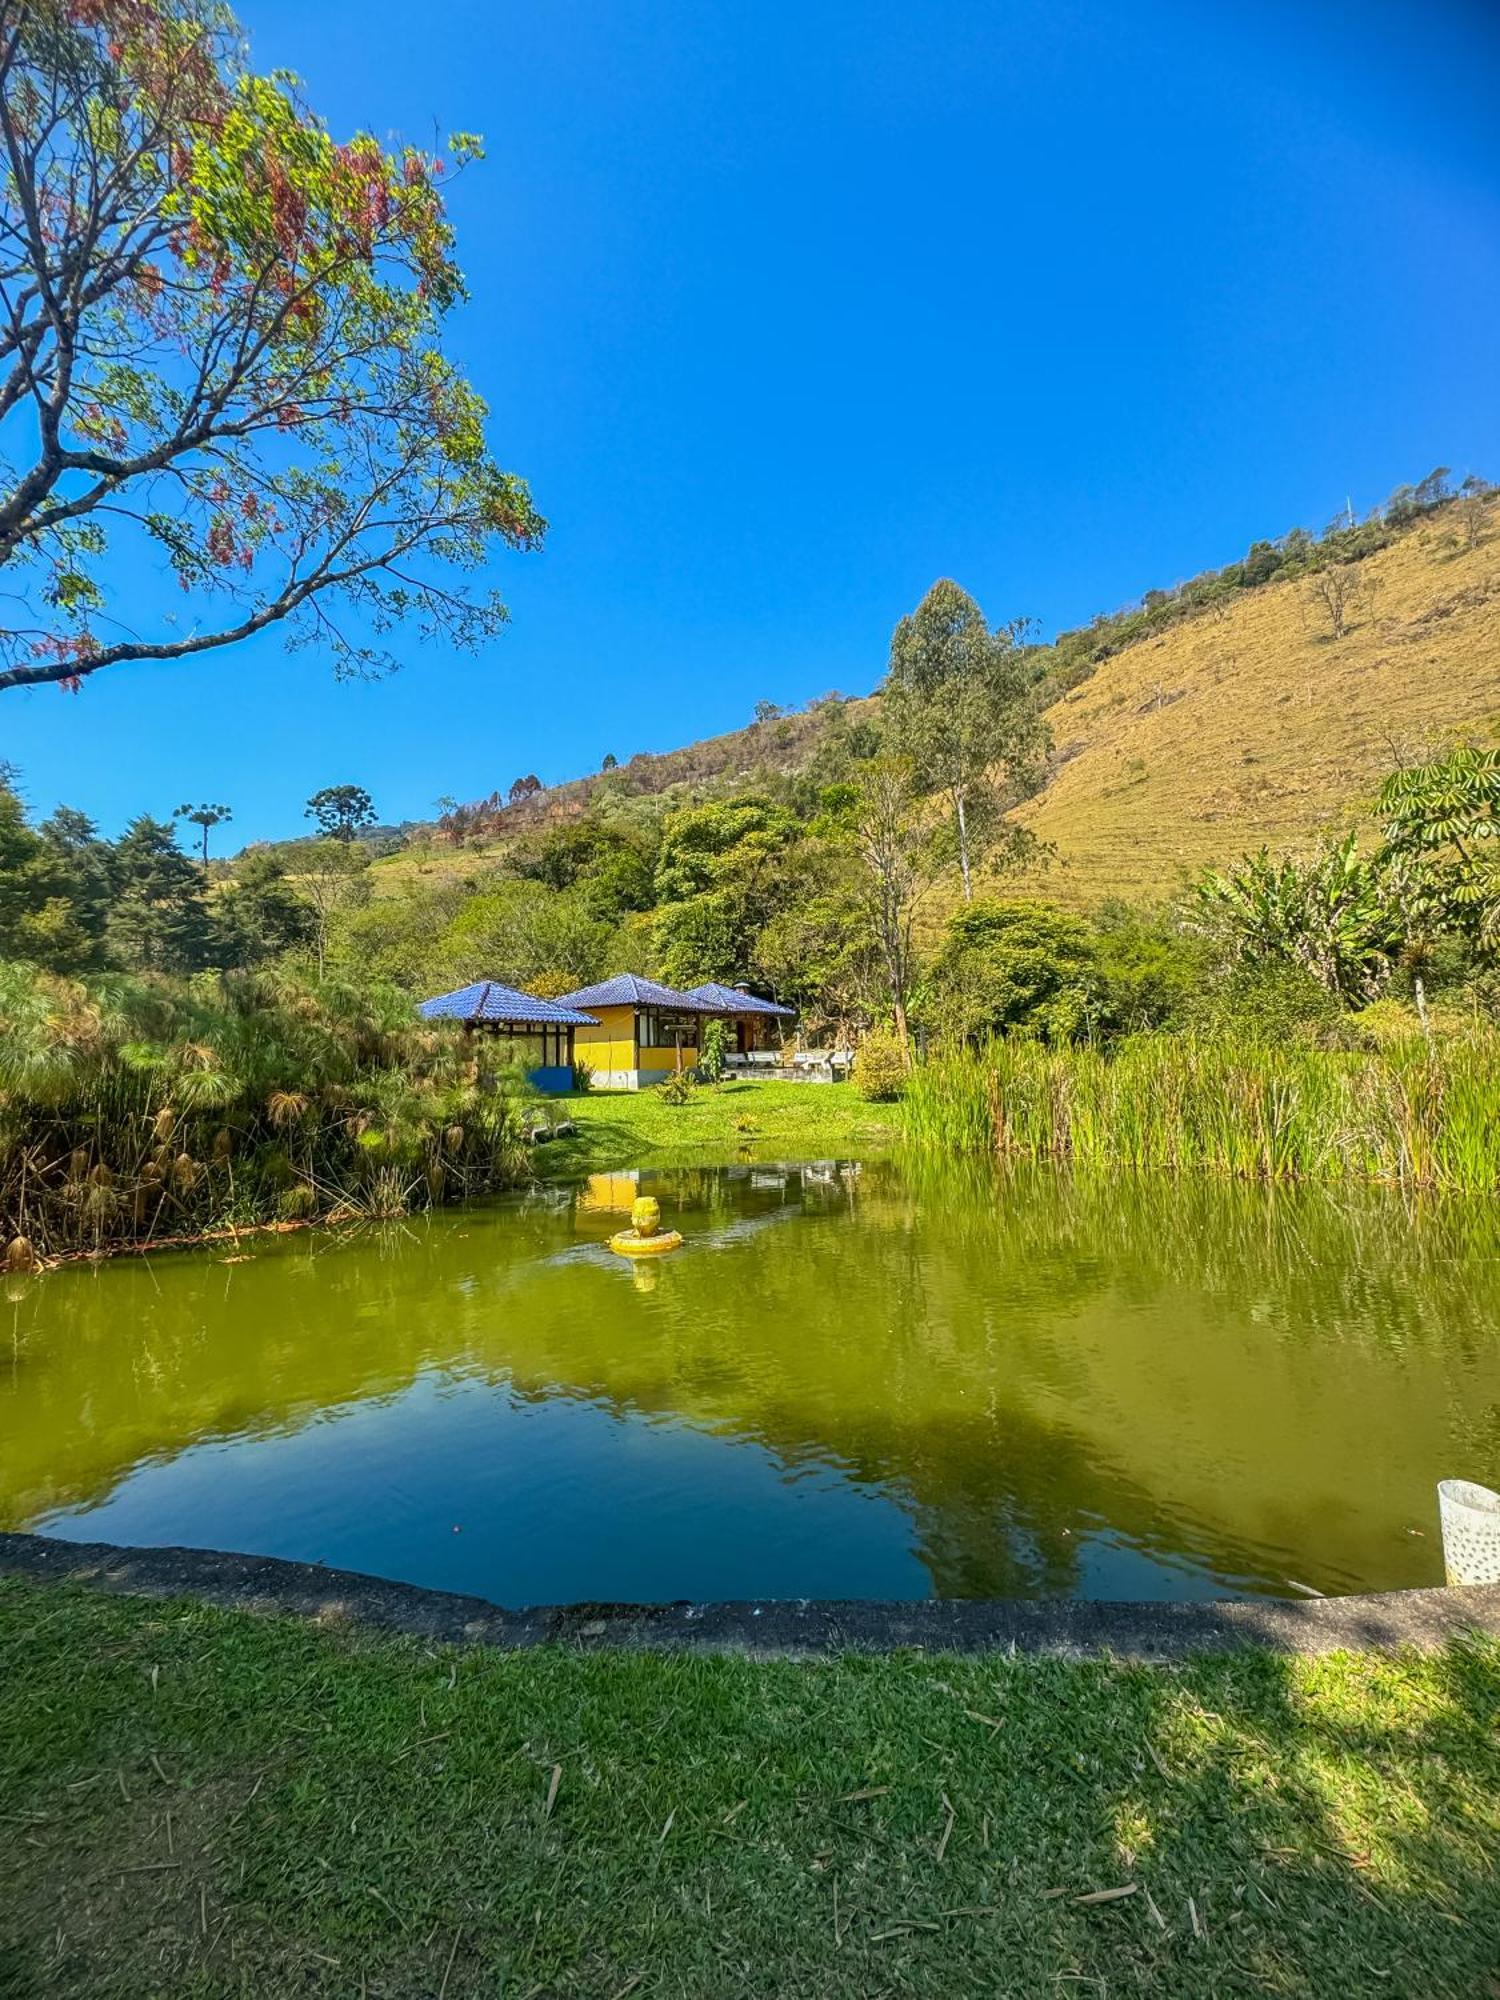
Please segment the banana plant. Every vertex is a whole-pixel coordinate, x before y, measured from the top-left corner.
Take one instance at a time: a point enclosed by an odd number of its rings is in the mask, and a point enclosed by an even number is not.
[[[1352,832],[1307,862],[1291,857],[1273,858],[1265,847],[1225,872],[1210,871],[1197,886],[1197,904],[1203,926],[1220,941],[1231,961],[1278,960],[1303,968],[1326,990],[1349,1004],[1362,1004],[1375,997],[1388,978],[1400,941],[1400,927],[1384,891],[1380,866],[1360,854]]]

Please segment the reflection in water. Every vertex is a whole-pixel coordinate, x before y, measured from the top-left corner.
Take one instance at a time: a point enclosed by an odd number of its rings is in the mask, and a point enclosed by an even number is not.
[[[581,1598],[984,1595],[1181,1596],[1284,1589],[1288,1579],[1331,1591],[1438,1581],[1434,1481],[1500,1472],[1500,1349],[1494,1326],[1500,1230],[1489,1205],[1451,1203],[1415,1212],[1388,1197],[1149,1179],[1100,1181],[878,1163],[617,1174],[374,1233],[256,1241],[248,1263],[202,1253],[61,1272],[14,1288],[0,1360],[0,1523],[89,1538],[220,1546],[319,1560],[520,1603]],[[636,1194],[648,1190],[688,1240],[669,1265],[624,1265],[603,1247]]]

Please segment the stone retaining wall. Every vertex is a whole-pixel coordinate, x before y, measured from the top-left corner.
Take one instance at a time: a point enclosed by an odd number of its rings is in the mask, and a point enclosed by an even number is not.
[[[518,1647],[540,1645],[796,1657],[915,1648],[935,1652],[999,1651],[1054,1658],[1112,1657],[1150,1663],[1257,1648],[1308,1654],[1351,1648],[1438,1647],[1467,1630],[1500,1636],[1500,1588],[1433,1589],[1325,1599],[1163,1603],[1104,1603],[1075,1600],[769,1601],[656,1605],[585,1604],[508,1611],[486,1601],[314,1565],[224,1552],[79,1543],[25,1534],[0,1534],[0,1573],[158,1599],[193,1598],[213,1605],[417,1636],[429,1642]]]

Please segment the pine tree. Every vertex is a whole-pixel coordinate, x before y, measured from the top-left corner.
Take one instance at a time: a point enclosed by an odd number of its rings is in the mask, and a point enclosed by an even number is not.
[[[114,848],[115,901],[110,913],[108,935],[113,955],[129,969],[180,974],[200,970],[216,961],[218,940],[204,898],[200,871],[178,846],[174,827],[143,814],[131,822]]]

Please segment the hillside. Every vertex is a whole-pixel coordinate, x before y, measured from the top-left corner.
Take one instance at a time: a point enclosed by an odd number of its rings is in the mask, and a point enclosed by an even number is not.
[[[1335,640],[1312,579],[1266,585],[1119,652],[1047,711],[1056,749],[1049,783],[1019,814],[1056,855],[1027,885],[1075,904],[1169,890],[1188,871],[1261,845],[1296,847],[1347,820],[1391,764],[1457,732],[1489,737],[1500,714],[1500,508],[1491,505],[1479,547],[1466,548],[1443,512],[1357,565],[1358,589],[1346,635]]]
[[[1336,638],[1314,574],[1240,590],[1080,669],[1074,633],[1038,652],[1041,671],[1053,680],[1088,674],[1047,707],[1054,747],[1047,783],[1017,814],[1051,850],[1042,864],[1001,885],[1077,905],[1168,893],[1189,873],[1261,845],[1296,848],[1349,821],[1389,766],[1461,733],[1488,737],[1500,714],[1500,504],[1490,501],[1474,548],[1452,508],[1441,508],[1346,569],[1352,586],[1344,635]],[[521,833],[579,817],[599,795],[699,795],[753,788],[801,769],[829,737],[878,716],[879,700],[824,698],[806,709],[558,785],[514,806],[495,799],[465,810],[480,816],[465,845],[449,844],[436,829],[415,829],[409,846],[376,866],[380,892],[398,894],[412,876],[462,878]]]

